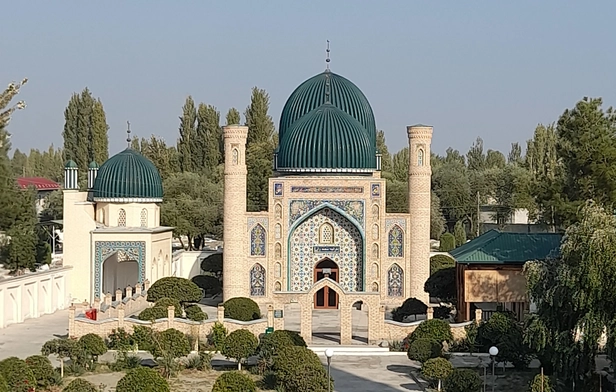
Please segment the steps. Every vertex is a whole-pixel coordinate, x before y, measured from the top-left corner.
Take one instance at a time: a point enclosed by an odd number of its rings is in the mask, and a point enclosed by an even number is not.
[[[307,347],[320,356],[325,356],[325,351],[331,348],[334,352],[334,356],[379,356],[406,355],[406,353],[390,352],[389,348],[385,347],[362,345],[345,346],[337,345],[311,345]]]

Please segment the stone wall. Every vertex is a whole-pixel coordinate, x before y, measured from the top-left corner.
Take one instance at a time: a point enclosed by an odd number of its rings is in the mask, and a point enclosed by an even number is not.
[[[97,310],[97,320],[105,320],[119,317],[119,306],[123,304],[123,313],[128,316],[139,313],[153,304],[147,302],[147,292],[151,283],[147,280],[142,284],[138,284],[133,287],[129,286],[125,289],[126,296],[122,290],[116,290],[114,299],[109,292],[103,300],[96,298],[93,303],[89,307]]]

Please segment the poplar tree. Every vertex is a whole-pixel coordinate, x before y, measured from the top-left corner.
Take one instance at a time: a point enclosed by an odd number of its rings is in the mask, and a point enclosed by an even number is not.
[[[376,137],[376,144],[377,150],[381,155],[381,168],[382,172],[389,173],[392,171],[392,167],[393,165],[392,161],[392,157],[387,147],[385,137],[384,131],[378,130]]]
[[[268,197],[269,179],[272,175],[273,170],[272,165],[274,145],[274,138],[275,129],[273,121],[271,117],[268,113],[269,107],[269,96],[264,90],[254,87],[252,90],[251,102],[245,112],[246,124],[248,127],[246,160],[248,169],[247,184],[247,207],[249,211],[266,211],[268,207]]]
[[[222,130],[220,126],[220,114],[215,107],[201,103],[197,113],[197,136],[199,148],[200,164],[201,170],[209,176],[213,173],[221,162],[220,148],[222,140]]]
[[[194,161],[192,155],[194,147],[194,141],[196,133],[196,120],[197,114],[194,101],[192,96],[188,96],[183,107],[183,113],[180,118],[180,125],[179,129],[180,137],[177,143],[177,147],[179,155],[180,168],[182,172],[194,172],[195,168]]]
[[[239,111],[235,108],[231,108],[227,113],[226,118],[226,125],[239,125],[241,120]]]

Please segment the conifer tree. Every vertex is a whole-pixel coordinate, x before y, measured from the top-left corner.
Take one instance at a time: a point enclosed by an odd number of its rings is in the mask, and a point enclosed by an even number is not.
[[[239,111],[235,108],[230,108],[226,116],[226,125],[239,125],[241,120]]]
[[[196,120],[197,114],[194,101],[192,96],[188,96],[183,107],[183,113],[180,119],[180,125],[179,129],[180,137],[177,144],[179,158],[180,168],[182,172],[194,172],[195,167],[192,155],[194,147],[194,141],[196,133]]]

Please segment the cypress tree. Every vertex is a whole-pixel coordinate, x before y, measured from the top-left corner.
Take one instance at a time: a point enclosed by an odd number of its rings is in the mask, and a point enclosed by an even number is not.
[[[183,107],[183,113],[180,119],[180,125],[179,129],[180,137],[177,144],[178,152],[179,154],[180,168],[182,172],[194,172],[194,163],[192,155],[196,131],[195,127],[197,114],[194,101],[192,96],[188,96]]]

